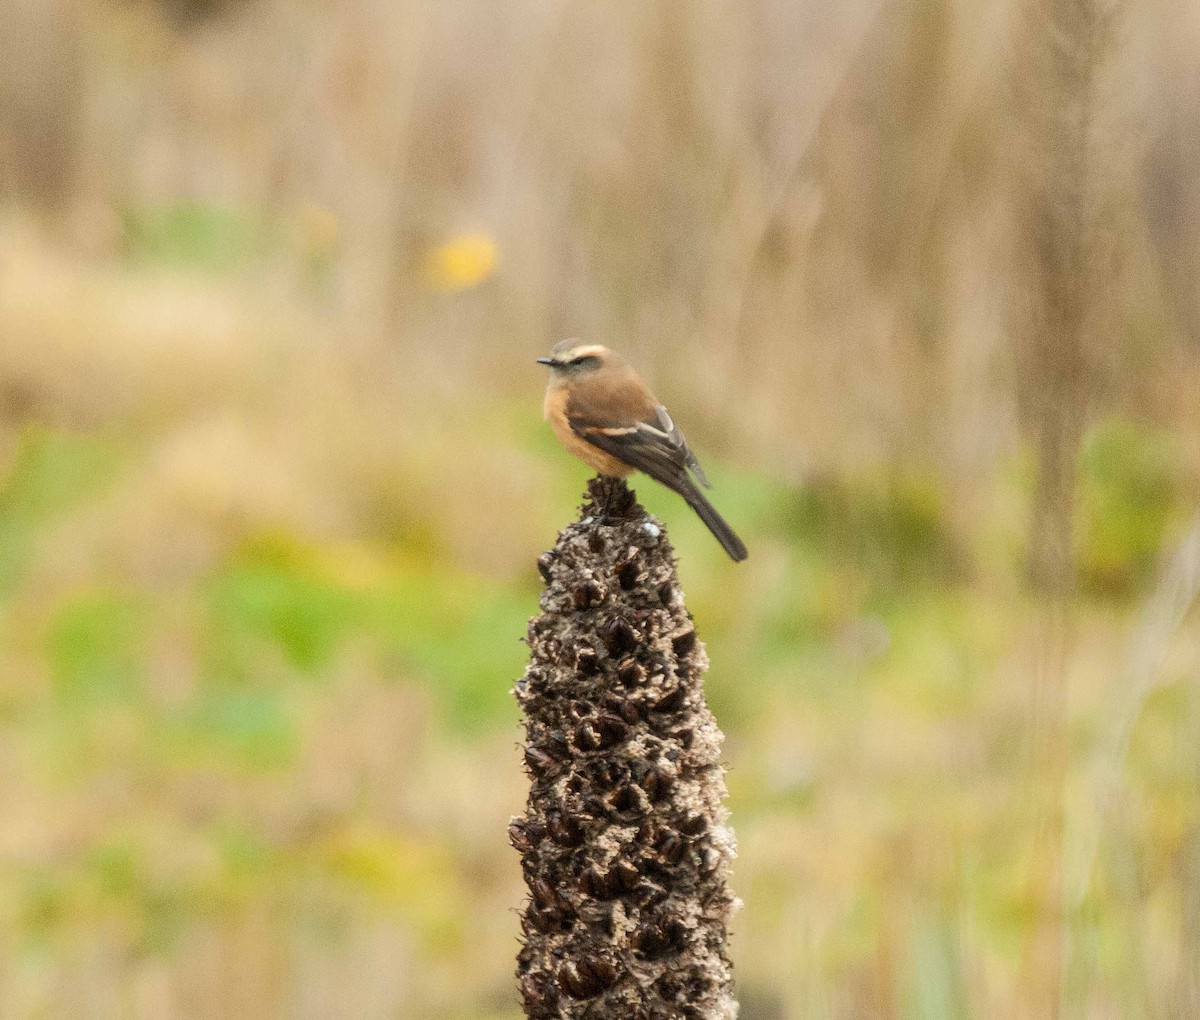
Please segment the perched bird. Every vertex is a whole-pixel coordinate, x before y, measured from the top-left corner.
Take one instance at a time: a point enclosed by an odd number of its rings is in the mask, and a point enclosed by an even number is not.
[[[550,356],[536,360],[551,369],[543,410],[563,446],[593,469],[606,476],[624,477],[639,469],[678,494],[693,508],[733,560],[740,561],[748,557],[745,545],[697,487],[693,478],[706,488],[711,487],[682,433],[664,408],[622,356],[603,345],[568,339],[554,346]]]

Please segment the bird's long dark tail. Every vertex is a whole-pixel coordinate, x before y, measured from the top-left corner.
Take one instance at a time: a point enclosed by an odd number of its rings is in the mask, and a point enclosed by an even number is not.
[[[691,480],[685,475],[675,486],[676,490],[696,512],[735,563],[747,559],[748,552],[744,543]]]

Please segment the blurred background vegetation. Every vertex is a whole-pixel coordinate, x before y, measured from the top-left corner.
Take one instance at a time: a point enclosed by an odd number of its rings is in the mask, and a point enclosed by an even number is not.
[[[1121,7],[1097,0],[668,0],[603,4],[411,0],[7,0],[0,53],[0,1009],[4,1017],[331,1017],[511,1020],[519,1015],[511,976],[523,888],[505,825],[525,799],[512,685],[540,586],[534,560],[573,514],[586,477],[539,420],[543,375],[532,359],[569,334],[612,342],[642,366],[711,470],[719,507],[747,538],[752,558],[735,568],[678,499],[641,485],[640,496],[671,527],[685,589],[713,661],[707,688],[726,739],[741,911],[734,948],[744,1018],[1200,1017],[1200,623],[1192,609],[1200,574],[1200,11],[1187,0]]]

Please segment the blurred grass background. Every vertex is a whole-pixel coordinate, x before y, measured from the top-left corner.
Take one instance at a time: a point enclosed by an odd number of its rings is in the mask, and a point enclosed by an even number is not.
[[[3,1017],[393,1017],[510,1020],[520,1015],[511,977],[523,886],[505,826],[525,798],[511,685],[524,666],[524,624],[537,606],[536,556],[572,516],[586,478],[541,422],[541,353],[568,334],[612,342],[642,366],[710,468],[718,506],[747,538],[752,558],[736,569],[677,499],[643,484],[638,495],[669,525],[690,606],[710,647],[709,697],[726,732],[741,911],[733,948],[744,1018],[1200,1017],[1200,630],[1195,614],[1200,447],[1200,12],[1182,0],[1120,11],[1105,49],[1071,19],[1096,1],[832,0],[615,4],[265,0],[10,0],[0,47],[0,1008]],[[1064,85],[1030,57],[1060,22],[1084,69]],[[1085,124],[1082,148],[1061,123]]]

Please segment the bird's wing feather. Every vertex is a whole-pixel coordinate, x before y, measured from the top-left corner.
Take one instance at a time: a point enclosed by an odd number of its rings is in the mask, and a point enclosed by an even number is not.
[[[711,484],[707,478],[697,459],[688,446],[681,432],[674,423],[664,406],[660,405],[656,408],[656,414],[660,429],[675,438],[682,447],[685,455],[685,465],[705,488],[711,488]]]
[[[567,417],[573,431],[582,438],[622,461],[675,489],[690,468],[703,485],[709,485],[682,434],[662,405],[639,408],[640,414],[615,421],[611,404],[605,404],[605,414],[597,413],[598,407],[579,404],[573,399],[567,409]]]

